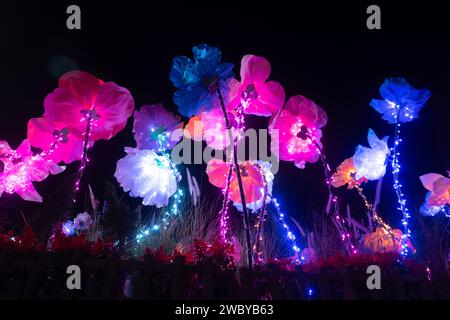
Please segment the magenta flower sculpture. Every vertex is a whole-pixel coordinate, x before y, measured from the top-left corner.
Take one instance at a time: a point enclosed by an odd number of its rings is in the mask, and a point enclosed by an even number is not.
[[[28,140],[24,140],[16,150],[12,150],[6,141],[0,141],[0,159],[3,163],[4,167],[3,172],[0,173],[0,198],[4,191],[10,194],[17,193],[23,200],[38,202],[42,202],[42,198],[33,186],[32,182],[37,181],[42,181],[47,178],[49,174],[58,174],[65,170],[65,166],[58,166],[54,161],[46,159],[40,155],[33,155]]]
[[[305,167],[306,162],[314,163],[320,158],[320,151],[318,147],[322,147],[320,141],[322,134],[321,129],[327,122],[327,116],[324,110],[308,98],[299,95],[290,98],[279,114],[272,116],[269,127],[273,136],[274,130],[278,130],[279,138],[279,145],[272,143],[272,152],[279,153],[280,160],[289,161],[293,161],[297,167],[301,168]]]
[[[244,113],[266,117],[271,116],[279,111],[283,106],[285,99],[285,93],[283,88],[278,82],[272,81],[267,81],[271,72],[271,66],[267,59],[253,55],[245,55],[242,59],[240,72],[241,82],[233,78],[229,80],[228,85],[230,89],[228,97],[228,109],[234,109],[242,104]]]
[[[114,136],[126,126],[127,120],[132,114],[134,109],[134,101],[129,91],[113,82],[105,82],[86,72],[80,71],[71,71],[60,77],[58,88],[47,96],[44,103],[45,109],[44,118],[53,123],[59,123],[70,129],[77,136],[83,140],[85,135],[87,124],[91,122],[91,127],[89,131],[90,141],[95,141],[101,139],[109,139]]]

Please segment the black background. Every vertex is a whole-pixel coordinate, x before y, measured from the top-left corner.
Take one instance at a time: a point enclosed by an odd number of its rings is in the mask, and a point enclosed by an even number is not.
[[[404,143],[401,149],[402,179],[410,207],[417,208],[423,200],[425,192],[418,178],[422,174],[433,172],[444,174],[450,168],[449,161],[450,48],[449,41],[450,24],[444,2],[415,3],[403,1],[375,2],[382,8],[382,30],[366,30],[366,7],[372,3],[340,1],[332,3],[321,1],[306,4],[302,1],[282,2],[220,2],[200,4],[169,2],[161,3],[150,1],[90,2],[70,1],[46,2],[8,1],[1,4],[0,39],[0,101],[2,113],[0,120],[0,140],[7,140],[14,149],[26,136],[27,120],[43,115],[44,97],[57,86],[57,76],[71,68],[78,68],[89,72],[104,80],[111,80],[129,89],[134,96],[137,108],[145,104],[163,102],[167,108],[176,111],[172,98],[174,88],[168,77],[172,59],[179,55],[191,55],[191,47],[202,42],[221,48],[224,62],[233,62],[238,75],[241,56],[250,53],[266,57],[272,65],[271,79],[279,81],[284,87],[288,97],[299,94],[309,97],[325,109],[329,118],[322,140],[332,167],[353,155],[357,143],[367,145],[366,137],[368,128],[373,128],[379,136],[392,135],[393,127],[387,124],[368,104],[370,99],[379,97],[378,88],[385,78],[395,76],[405,77],[414,87],[431,89],[433,95],[417,119],[403,127]],[[282,163],[274,185],[274,193],[291,216],[302,218],[310,206],[322,207],[326,195],[320,163],[310,164],[302,171],[290,163]],[[99,141],[91,152],[92,161],[86,172],[97,196],[102,197],[104,180],[112,180],[116,161],[124,156],[123,146],[134,145],[131,132],[132,122],[131,118],[126,129],[109,141]],[[396,210],[389,170],[383,185],[381,213],[394,223],[399,223],[400,215]],[[82,29],[78,31],[66,29],[66,7],[71,4],[79,4],[82,12]],[[62,182],[64,173],[35,184],[46,202],[48,191]],[[344,202],[350,203],[356,216],[363,207],[353,191],[339,190]],[[204,189],[213,189],[201,168],[193,168]],[[17,195],[4,195],[0,201],[24,205]],[[261,126],[268,124],[266,119],[249,118],[249,123]],[[77,164],[71,164],[66,171],[74,172]],[[372,198],[374,186],[371,182],[368,193]],[[25,204],[30,210],[40,205]]]

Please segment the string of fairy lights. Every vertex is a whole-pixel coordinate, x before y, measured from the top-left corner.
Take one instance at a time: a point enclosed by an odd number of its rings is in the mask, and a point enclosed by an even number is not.
[[[331,213],[337,229],[340,234],[341,241],[347,244],[347,249],[350,254],[357,254],[358,252],[357,248],[352,242],[350,232],[347,231],[345,225],[345,221],[340,215],[338,198],[333,191],[331,185],[332,182],[330,165],[329,165],[322,147],[316,139],[314,134],[311,134],[309,130],[306,126],[302,124],[300,128],[299,136],[302,140],[306,140],[308,144],[313,144],[316,148],[321,160],[324,171],[325,181],[328,191],[329,197],[329,201],[333,209]],[[310,130],[315,130],[315,127]],[[327,213],[328,211],[328,205],[327,207]]]
[[[411,217],[406,204],[406,199],[404,194],[402,190],[402,185],[399,180],[399,177],[401,165],[399,163],[399,158],[400,154],[398,151],[399,144],[403,141],[400,137],[400,125],[399,117],[400,107],[396,105],[397,110],[395,128],[395,134],[393,147],[390,149],[392,157],[391,162],[392,172],[394,181],[393,185],[398,201],[398,205],[397,209],[402,213],[403,217],[402,221],[402,225],[404,229],[401,254],[403,255],[407,255],[409,251],[407,244],[407,239],[411,237],[411,231],[409,227],[409,221],[410,217]]]
[[[87,154],[88,152],[90,140],[92,133],[92,129],[97,125],[96,120],[98,119],[98,115],[94,109],[84,110],[82,111],[83,116],[80,120],[81,123],[86,122],[86,128],[84,134],[83,148],[81,156],[81,161],[76,178],[75,183],[74,191],[72,201],[74,205],[76,204],[78,191],[80,190],[80,184],[86,167],[88,162],[90,161]]]
[[[178,189],[173,196],[171,205],[166,208],[162,214],[161,221],[158,223],[154,223],[150,226],[145,226],[139,229],[136,235],[135,239],[137,243],[141,243],[144,239],[152,234],[157,232],[163,229],[167,230],[170,224],[171,220],[179,216],[180,212],[180,207],[183,201],[184,193],[182,189]],[[158,143],[158,152],[166,158],[171,170],[175,177],[179,177],[181,176],[175,164],[171,160],[166,148],[169,144],[167,140],[170,136],[170,132],[162,132],[157,135],[156,140]],[[156,130],[152,127],[151,131],[153,134]]]

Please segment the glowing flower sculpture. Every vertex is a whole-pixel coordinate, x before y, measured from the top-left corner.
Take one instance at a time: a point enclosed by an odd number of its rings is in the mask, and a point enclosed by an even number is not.
[[[320,129],[327,123],[327,116],[323,109],[317,105],[311,100],[305,97],[299,95],[290,98],[280,113],[272,116],[269,127],[273,136],[273,130],[279,130],[279,150],[274,150],[275,144],[272,143],[272,152],[278,153],[281,160],[288,161],[294,161],[295,165],[300,168],[304,168],[307,161],[313,163],[319,159],[320,155],[319,147],[321,148],[320,140],[322,133]]]
[[[218,85],[223,95],[226,96],[228,91],[227,80],[233,77],[232,64],[226,63],[221,63],[221,51],[217,48],[209,46],[205,44],[201,44],[193,47],[194,60],[184,56],[175,57],[169,76],[174,85],[178,90],[174,95],[174,102],[179,107],[179,111],[183,116],[190,117],[204,111],[210,110],[214,107],[218,106],[219,102],[217,98],[216,89]]]
[[[240,72],[241,82],[233,78],[228,83],[230,90],[228,97],[228,108],[233,109],[242,104],[244,113],[262,116],[271,116],[279,111],[283,105],[285,98],[285,93],[283,88],[278,82],[272,81],[267,81],[271,72],[271,67],[269,63],[265,58],[253,55],[245,55],[242,59]]]
[[[242,179],[247,208],[256,211],[262,207],[265,195],[271,195],[274,176],[270,170],[270,163],[258,161],[246,161],[239,164],[239,167]],[[226,187],[227,177],[229,170],[229,164],[219,159],[213,159],[208,162],[206,173],[207,172],[210,183],[217,187],[224,189]],[[240,195],[236,172],[233,170],[229,188],[229,198],[235,205],[238,209],[242,211],[242,203]]]
[[[28,128],[27,135],[31,145],[44,151],[46,159],[52,160],[57,163],[62,162],[68,164],[74,161],[81,160],[83,152],[83,141],[73,134],[71,130],[63,125],[50,122],[44,118],[33,118],[28,123]],[[92,147],[93,142],[89,142],[89,147]]]
[[[357,147],[353,159],[356,170],[355,178],[358,180],[362,178],[366,178],[369,180],[377,180],[384,176],[386,172],[386,159],[390,152],[387,143],[389,137],[384,137],[381,141],[377,136],[373,130],[369,128],[368,137],[369,148],[359,145]]]
[[[354,164],[353,158],[349,158],[345,160],[337,167],[336,172],[332,175],[331,179],[333,187],[337,188],[342,186],[347,185],[348,189],[352,189],[357,185],[361,184],[367,180],[363,176],[359,180],[355,180],[356,172],[356,168]]]
[[[173,167],[173,165],[168,157],[159,155],[152,150],[142,150],[126,147],[124,151],[128,154],[118,161],[115,174],[117,180],[125,191],[130,191],[130,196],[135,197],[143,197],[143,205],[154,205],[160,208],[167,205],[169,198],[177,191],[177,184],[181,177]]]
[[[398,151],[399,145],[402,140],[400,137],[400,129],[401,123],[409,122],[418,117],[418,114],[430,97],[432,93],[427,89],[414,89],[404,78],[391,78],[384,81],[379,90],[383,100],[373,99],[370,104],[377,112],[383,114],[382,118],[391,124],[395,124],[395,134],[393,142],[393,146],[390,150],[392,155],[391,164],[394,183],[393,185],[398,201],[398,210],[401,211],[403,216],[402,223],[404,230],[404,238],[405,240],[411,236],[411,231],[408,225],[410,215],[402,189],[399,176],[401,165],[400,167],[399,158],[400,153]],[[408,251],[406,240],[403,244],[402,254],[406,255]]]
[[[136,140],[138,149],[151,149],[158,150],[163,147],[165,149],[172,149],[178,142],[181,138],[181,135],[177,136],[173,134],[175,130],[182,129],[183,125],[179,118],[175,116],[164,108],[163,104],[157,104],[155,105],[146,105],[134,113],[134,124],[133,131],[135,140]]]
[[[87,230],[92,227],[92,226],[94,222],[89,213],[85,212],[78,214],[74,220],[73,225],[75,229],[82,231]]]
[[[426,203],[430,206],[439,206],[450,205],[450,179],[446,177],[439,174],[434,173],[430,173],[419,177],[424,187],[431,192]]]
[[[222,150],[230,145],[230,136],[227,130],[222,111],[218,108],[215,108],[209,111],[203,111],[198,115],[191,118],[185,128],[185,135],[186,137],[196,141],[200,141],[204,140],[211,149]],[[231,130],[233,138],[235,138],[237,132],[233,127]],[[228,113],[230,119],[234,118],[233,113]]]
[[[59,80],[59,87],[47,96],[44,102],[45,111],[44,118],[53,123],[63,123],[65,127],[70,128],[72,133],[81,139],[85,139],[88,124],[90,126],[88,134],[90,141],[95,141],[101,139],[110,139],[123,129],[126,125],[128,117],[132,115],[134,108],[134,101],[129,91],[113,82],[104,82],[88,73],[81,71],[71,71],[61,76]]]
[[[65,170],[65,167],[57,165],[54,161],[46,159],[40,155],[33,155],[28,140],[24,140],[16,150],[12,150],[6,141],[0,141],[0,159],[3,163],[3,170],[0,174],[0,198],[4,191],[9,194],[16,193],[25,200],[29,201],[42,202],[42,198],[35,189],[32,183],[34,181],[42,181],[47,178],[49,174],[58,174]]]
[[[383,115],[383,119],[392,124],[396,123],[398,117],[399,122],[403,123],[412,121],[413,119],[418,117],[418,114],[432,94],[428,89],[414,89],[404,78],[389,78],[380,86],[380,94],[383,98],[383,100],[374,99],[369,103],[376,111]]]
[[[133,113],[134,107],[134,101],[129,91],[119,86],[113,82],[105,82],[96,78],[87,72],[77,71],[71,71],[61,76],[59,80],[59,87],[56,89],[45,98],[44,105],[45,109],[44,118],[55,124],[61,124],[77,137],[83,140],[83,146],[81,154],[81,162],[75,184],[75,190],[73,202],[76,202],[76,193],[79,189],[81,179],[88,161],[87,156],[87,152],[91,143],[100,139],[110,139],[123,129],[126,125],[128,117]]]
[[[395,253],[400,253],[402,249],[402,233],[399,229],[392,230],[392,233],[389,233],[385,228],[377,227],[375,232],[369,233],[365,235],[363,240],[364,246],[373,252],[378,253],[386,253],[390,252]]]

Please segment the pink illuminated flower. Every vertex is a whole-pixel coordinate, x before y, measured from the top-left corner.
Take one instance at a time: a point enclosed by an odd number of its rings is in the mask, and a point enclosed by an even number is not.
[[[86,123],[90,117],[92,121],[90,136],[91,141],[102,139],[110,139],[125,127],[128,118],[133,113],[134,107],[134,101],[129,91],[113,82],[104,82],[88,73],[81,71],[73,71],[63,74],[59,80],[59,87],[47,96],[44,103],[45,109],[44,118],[51,122],[61,124],[68,128],[73,129],[71,132],[83,140],[86,129]]]
[[[210,148],[218,150],[223,150],[230,144],[230,140],[222,110],[219,108],[214,108],[210,111],[201,112],[198,116],[191,117],[185,128],[185,136],[193,140],[198,141],[204,140]],[[232,122],[235,117],[234,113],[228,113],[228,117]],[[236,135],[236,131],[233,127],[231,131],[234,139]]]
[[[243,105],[245,113],[261,116],[270,116],[278,112],[283,105],[285,98],[285,93],[283,88],[278,82],[272,81],[267,81],[271,71],[271,67],[269,63],[265,58],[253,55],[245,55],[242,59],[240,73],[241,81],[234,79],[230,79],[228,83],[230,90],[228,98],[228,109],[235,109],[239,104]]]
[[[426,205],[433,206],[442,206],[447,204],[450,205],[450,178],[448,178],[439,174],[434,173],[430,173],[421,176],[420,179],[425,188],[431,192]]]
[[[83,148],[83,141],[73,134],[71,130],[63,125],[59,125],[55,123],[50,122],[44,118],[33,118],[28,123],[28,129],[27,134],[29,142],[33,146],[41,149],[46,155],[46,159],[53,160],[56,164],[62,161],[67,164],[81,159]],[[90,146],[94,145],[91,141]]]
[[[327,123],[327,116],[323,109],[317,105],[311,100],[305,97],[299,95],[290,98],[280,113],[272,117],[269,126],[272,137],[272,140],[277,139],[275,130],[278,130],[278,135],[279,143],[272,141],[271,147],[274,154],[279,154],[280,159],[286,161],[294,161],[295,165],[300,168],[304,168],[307,162],[314,163],[319,159],[320,153],[318,147],[322,147],[320,141],[322,133],[320,129]]]
[[[29,201],[42,202],[42,198],[35,189],[32,183],[34,181],[42,181],[47,178],[49,174],[57,174],[64,171],[65,167],[57,165],[54,161],[46,159],[38,155],[33,155],[28,140],[24,140],[16,150],[12,150],[6,141],[0,141],[0,159],[4,164],[3,172],[0,173],[0,197],[5,192],[10,194],[15,193],[19,194],[23,199]]]
[[[135,140],[136,140],[138,149],[152,149],[157,150],[161,148],[168,149],[172,149],[178,142],[181,138],[181,135],[176,136],[172,133],[178,129],[182,129],[183,125],[179,117],[175,116],[164,108],[163,104],[159,103],[154,105],[146,105],[134,113],[134,124],[133,131]]]
[[[270,164],[266,162],[254,161],[245,161],[239,165],[247,207],[253,211],[258,210],[262,205],[262,201],[266,192],[270,196],[272,189],[273,174],[270,171]],[[227,177],[229,169],[229,164],[219,159],[213,159],[208,162],[206,172],[207,172],[210,183],[217,187],[224,189],[226,186]],[[238,210],[242,207],[242,203],[236,173],[233,169],[229,190],[229,198],[236,206]]]

